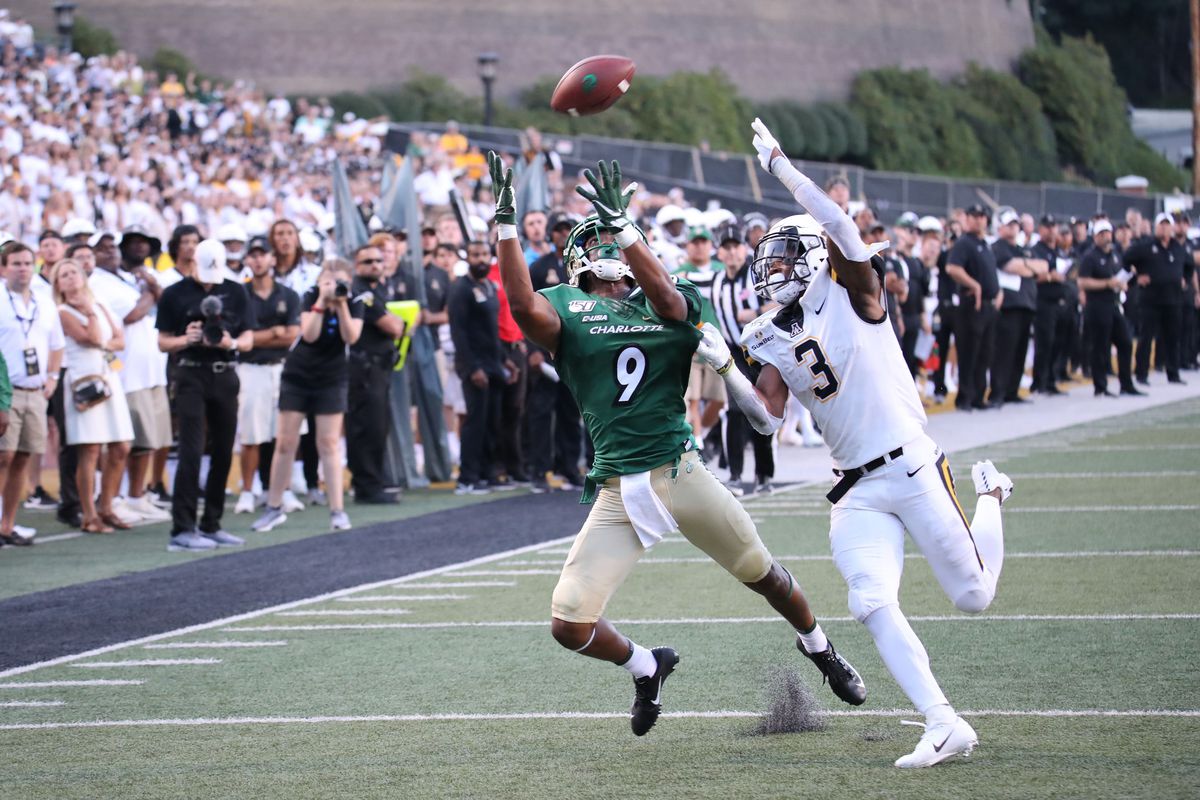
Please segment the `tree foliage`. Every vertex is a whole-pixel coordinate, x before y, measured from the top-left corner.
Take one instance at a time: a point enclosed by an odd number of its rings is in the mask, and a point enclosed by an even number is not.
[[[75,50],[86,59],[94,56],[114,54],[121,48],[114,34],[108,29],[92,23],[85,16],[76,16],[72,39]]]

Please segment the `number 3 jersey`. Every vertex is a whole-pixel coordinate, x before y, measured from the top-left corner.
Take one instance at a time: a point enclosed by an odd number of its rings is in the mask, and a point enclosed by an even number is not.
[[[835,466],[842,469],[856,468],[921,436],[927,419],[891,325],[885,316],[877,322],[864,321],[853,308],[848,291],[837,282],[829,266],[821,268],[798,303],[768,312],[747,325],[740,340],[751,362],[770,364],[779,371],[788,388],[810,412],[830,448]]]
[[[640,473],[668,463],[685,450],[691,440],[691,429],[686,421],[684,395],[688,383],[692,357],[700,337],[698,329],[702,300],[697,287],[680,279],[676,283],[687,304],[687,321],[677,322],[660,318],[639,287],[623,299],[604,298],[564,284],[541,290],[561,318],[559,342],[553,362],[575,399],[596,451],[590,477],[595,483],[619,475]]]

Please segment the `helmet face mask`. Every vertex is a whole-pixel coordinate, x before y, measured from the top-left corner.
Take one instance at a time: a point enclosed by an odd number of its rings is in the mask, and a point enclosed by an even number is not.
[[[812,278],[828,259],[828,252],[821,228],[807,215],[798,215],[784,219],[763,236],[756,247],[751,265],[751,274],[755,291],[762,297],[785,306],[798,301],[806,291]]]
[[[563,255],[568,277],[569,285],[578,287],[582,274],[590,272],[602,281],[618,282],[631,275],[630,267],[622,260],[621,250],[614,240],[615,230],[603,227],[597,216],[593,215],[579,223],[569,232]]]

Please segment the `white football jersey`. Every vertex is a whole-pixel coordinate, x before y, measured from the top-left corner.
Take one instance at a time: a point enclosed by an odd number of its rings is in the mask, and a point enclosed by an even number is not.
[[[740,340],[750,360],[775,366],[789,389],[811,413],[831,451],[836,468],[856,468],[921,436],[927,421],[922,404],[892,328],[886,317],[876,324],[864,320],[854,311],[848,291],[834,280],[827,265],[818,271],[800,301],[789,308],[769,311],[746,326]]]

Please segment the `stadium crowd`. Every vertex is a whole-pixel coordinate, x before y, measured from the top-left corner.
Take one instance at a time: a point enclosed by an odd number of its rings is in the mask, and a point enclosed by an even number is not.
[[[0,301],[0,404],[6,429],[0,442],[0,545],[32,544],[35,530],[16,524],[20,509],[54,509],[60,521],[95,534],[170,519],[172,550],[203,550],[243,543],[222,525],[226,487],[236,449],[242,476],[234,513],[258,514],[253,529],[270,530],[306,504],[328,505],[333,530],[351,527],[342,497],[342,467],[348,464],[356,503],[396,503],[405,478],[384,456],[398,422],[388,394],[400,339],[425,325],[436,343],[447,451],[459,470],[455,492],[475,494],[528,485],[535,491],[582,487],[590,447],[574,400],[558,381],[551,354],[525,341],[507,308],[494,257],[493,204],[483,156],[451,121],[442,133],[413,134],[403,155],[384,152],[385,121],[335,117],[329,102],[268,96],[253,86],[152,73],[128,53],[88,58],[35,45],[25,23],[4,16],[0,31],[0,261],[8,302]],[[937,217],[906,213],[886,225],[837,178],[825,188],[855,218],[865,242],[891,241],[883,259],[890,322],[927,402],[973,412],[1061,393],[1060,383],[1091,378],[1097,396],[1109,396],[1107,377],[1115,371],[1121,394],[1139,394],[1156,368],[1172,382],[1197,365],[1200,244],[1187,216],[1057,219],[976,206]],[[664,197],[639,191],[631,207],[665,268],[700,285],[734,354],[741,328],[769,308],[753,289],[748,263],[772,219],[694,207],[677,189]],[[746,445],[754,451],[754,491],[771,491],[775,447],[821,443],[797,402],[777,442],[750,428],[710,368],[696,361],[687,397],[692,429],[741,495]],[[547,211],[528,211],[521,220],[522,241],[535,290],[570,280],[564,258],[572,230],[591,209],[573,190],[577,182],[529,130],[520,160],[547,171]],[[423,218],[420,243],[382,224],[375,212],[385,160],[411,159]],[[364,246],[338,253],[331,167],[338,159],[349,168],[351,194],[372,235]],[[59,498],[40,486],[43,452],[58,453]],[[406,322],[387,306],[424,295],[420,314]],[[451,210],[454,191],[465,200],[463,221]]]

